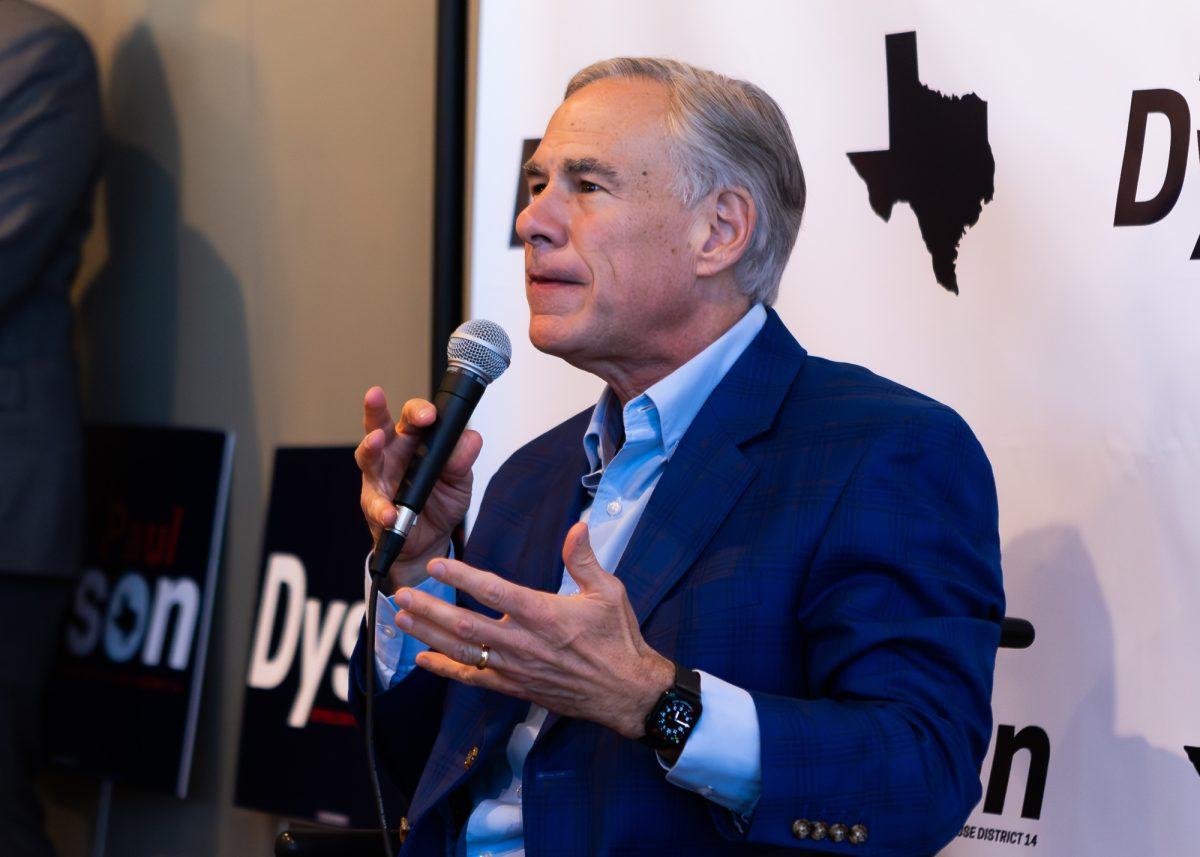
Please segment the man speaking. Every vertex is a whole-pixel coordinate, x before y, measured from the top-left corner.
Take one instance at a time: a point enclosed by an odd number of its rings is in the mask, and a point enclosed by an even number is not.
[[[448,557],[449,533],[467,511],[480,435],[464,433],[385,585],[375,653],[355,652],[352,702],[361,709],[364,669],[376,669],[378,750],[409,800],[405,854],[756,854],[791,847],[825,853],[927,856],[952,839],[980,794],[979,767],[989,741],[992,674],[1003,612],[995,489],[986,456],[964,422],[947,407],[860,368],[807,355],[770,308],[799,228],[806,188],[790,130],[775,101],[751,84],[669,60],[614,59],[576,74],[525,171],[532,200],[516,222],[524,243],[531,343],[608,383],[598,403],[518,450],[492,478],[462,560]],[[365,396],[365,438],[355,454],[363,473],[362,509],[375,535],[396,520],[391,497],[434,406],[410,399],[395,422],[380,389]]]

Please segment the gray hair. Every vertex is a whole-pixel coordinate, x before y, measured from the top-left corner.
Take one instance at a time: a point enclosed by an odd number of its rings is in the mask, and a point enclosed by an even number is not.
[[[769,305],[777,298],[780,280],[797,236],[806,199],[805,181],[789,125],[777,103],[756,85],[671,59],[622,57],[597,62],[576,73],[567,86],[564,100],[589,84],[607,78],[645,77],[662,83],[668,88],[669,105],[666,119],[676,167],[675,193],[689,207],[721,187],[743,187],[755,201],[757,223],[748,248],[733,272],[742,292],[753,300]]]

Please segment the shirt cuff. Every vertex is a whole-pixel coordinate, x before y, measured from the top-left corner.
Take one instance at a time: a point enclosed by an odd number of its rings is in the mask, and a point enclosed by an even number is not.
[[[416,666],[415,658],[420,653],[429,647],[417,639],[400,631],[394,623],[397,610],[392,596],[386,596],[380,593],[377,603],[376,618],[376,637],[374,659],[380,692],[389,689],[409,675]],[[452,586],[428,577],[424,582],[412,588],[437,597],[449,603],[455,603],[455,592]],[[370,556],[367,556],[365,574],[365,589],[368,602],[371,583],[369,568]]]
[[[675,765],[668,766],[659,758],[668,782],[699,794],[723,807],[745,816],[751,814],[761,795],[762,783],[759,724],[753,698],[747,691],[701,671],[701,715]]]

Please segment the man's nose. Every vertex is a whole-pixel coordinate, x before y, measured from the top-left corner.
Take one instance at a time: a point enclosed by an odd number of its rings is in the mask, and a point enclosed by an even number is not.
[[[531,197],[529,204],[519,213],[516,223],[516,233],[524,243],[534,245],[542,244],[553,247],[562,246],[566,241],[566,222],[565,201],[561,199],[552,187],[546,187],[536,196]]]

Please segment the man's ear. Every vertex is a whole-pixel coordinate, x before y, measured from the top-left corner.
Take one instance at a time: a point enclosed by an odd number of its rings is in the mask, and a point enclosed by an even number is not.
[[[754,200],[744,188],[736,187],[718,190],[708,203],[705,222],[707,235],[696,256],[696,275],[702,277],[711,277],[733,267],[746,251],[756,225],[757,218]]]

